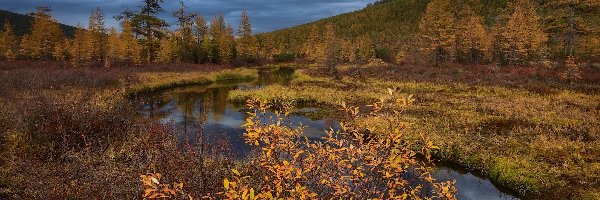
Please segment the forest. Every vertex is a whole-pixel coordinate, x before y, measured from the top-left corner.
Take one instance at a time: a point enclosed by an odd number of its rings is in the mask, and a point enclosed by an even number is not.
[[[100,6],[90,11],[87,25],[66,26],[53,17],[52,5],[41,5],[26,15],[0,10],[0,199],[390,199],[600,199],[600,0],[378,0],[357,10],[282,29],[256,33],[253,24],[253,10],[239,9],[239,24],[230,24],[223,15],[207,16],[188,5],[189,1],[137,0],[135,9],[123,8],[116,16],[106,16]],[[118,27],[107,26],[108,17],[117,20]],[[165,13],[176,19],[174,25],[166,22]],[[178,8],[165,10],[167,4]]]

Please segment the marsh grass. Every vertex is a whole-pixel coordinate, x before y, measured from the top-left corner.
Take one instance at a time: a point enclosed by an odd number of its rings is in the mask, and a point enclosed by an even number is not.
[[[322,69],[309,69],[298,73],[290,86],[272,86],[251,90],[232,91],[228,98],[233,101],[241,101],[254,98],[271,99],[283,97],[315,106],[333,106],[342,101],[359,104],[377,99],[382,88],[395,88],[402,93],[415,94],[417,101],[414,107],[407,111],[407,121],[414,123],[414,133],[424,132],[442,147],[435,157],[484,173],[495,183],[503,186],[520,195],[532,198],[549,198],[556,197],[581,198],[598,196],[600,173],[598,166],[600,155],[600,117],[598,85],[591,76],[574,84],[560,79],[557,72],[544,69],[538,72],[514,69],[497,69],[479,65],[480,69],[466,67],[455,69],[453,76],[448,76],[447,69],[405,68],[370,68],[348,67],[340,72],[345,76],[340,80],[332,80]],[[376,127],[381,121],[376,119],[362,118]]]
[[[207,72],[155,72],[141,73],[138,75],[139,83],[133,86],[129,91],[130,96],[141,94],[146,94],[161,91],[172,88],[195,85],[201,85],[219,82],[251,81],[257,78],[257,71],[252,69],[238,68],[239,69],[226,70],[215,72],[205,73]]]

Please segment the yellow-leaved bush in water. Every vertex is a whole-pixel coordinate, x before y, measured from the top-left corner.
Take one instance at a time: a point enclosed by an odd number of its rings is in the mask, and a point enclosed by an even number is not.
[[[224,189],[223,198],[236,199],[328,199],[332,198],[349,199],[455,199],[456,190],[452,182],[437,182],[429,173],[431,169],[430,151],[438,148],[423,136],[417,139],[410,139],[404,134],[409,124],[402,121],[403,114],[414,101],[412,96],[403,96],[395,93],[394,89],[388,89],[388,95],[369,106],[370,113],[363,114],[358,107],[349,106],[342,102],[341,109],[345,115],[338,131],[330,130],[319,140],[311,140],[303,135],[303,127],[293,127],[288,118],[294,103],[283,98],[267,102],[259,99],[249,100],[246,106],[251,110],[244,126],[247,130],[244,136],[245,142],[257,148],[257,154],[250,157],[246,164],[257,169],[250,174],[241,174],[237,169],[232,169],[232,177],[223,180]],[[379,126],[368,126],[359,122],[361,117],[370,117],[377,118],[385,125]],[[423,155],[424,159],[417,159],[417,155]],[[268,110],[274,110],[274,114],[269,114]]]

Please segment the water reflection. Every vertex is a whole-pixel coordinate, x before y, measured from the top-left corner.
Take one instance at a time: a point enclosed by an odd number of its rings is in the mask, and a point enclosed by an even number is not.
[[[220,140],[229,141],[235,158],[242,158],[250,151],[250,147],[244,143],[242,136],[245,130],[241,127],[247,115],[243,109],[243,105],[233,104],[227,101],[227,95],[231,90],[240,89],[258,88],[271,84],[288,84],[293,75],[293,69],[282,69],[276,70],[260,70],[258,79],[251,83],[222,83],[218,85],[189,87],[176,89],[145,98],[145,103],[141,110],[143,116],[154,119],[164,124],[169,124],[177,131],[179,142],[187,141],[193,144],[196,143],[198,128],[202,128],[204,141],[216,143]],[[445,181],[455,179],[458,192],[457,197],[464,200],[495,199],[516,199],[515,197],[500,191],[487,179],[462,171],[442,166],[435,169],[432,173],[433,177],[440,181]],[[289,119],[292,124],[302,124],[305,128],[305,136],[315,140],[325,135],[323,130],[331,128],[338,129],[339,127],[336,121],[331,119],[312,120],[306,117],[293,115]],[[313,112],[319,110],[315,108],[297,108],[304,112]]]
[[[187,141],[193,144],[196,142],[197,129],[203,125],[202,129],[203,137],[208,142],[215,141],[224,136],[228,137],[230,141],[236,157],[241,157],[249,151],[249,146],[245,144],[242,137],[244,129],[241,127],[247,115],[243,110],[243,105],[239,105],[233,104],[227,101],[227,95],[231,90],[240,89],[246,89],[262,87],[271,84],[288,84],[293,76],[294,70],[286,68],[282,68],[275,70],[259,70],[259,77],[256,81],[249,83],[220,83],[217,85],[191,87],[174,89],[163,93],[145,98],[145,103],[140,112],[146,117],[154,119],[164,124],[170,124],[178,133],[178,138],[180,142]],[[305,126],[305,136],[315,139],[322,137],[325,129],[333,128],[337,130],[337,123],[332,119],[312,120],[303,116],[290,116],[289,119],[292,124]]]
[[[495,186],[492,183],[489,179],[474,175],[470,172],[462,170],[457,169],[449,166],[439,167],[432,172],[432,176],[437,180],[442,181],[456,180],[455,185],[458,191],[457,196],[458,199],[471,200],[508,200],[519,199],[512,195],[505,193],[501,191]]]

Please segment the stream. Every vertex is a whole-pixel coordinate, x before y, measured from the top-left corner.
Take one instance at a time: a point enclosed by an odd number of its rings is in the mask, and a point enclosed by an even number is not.
[[[227,101],[227,95],[231,90],[258,88],[271,84],[288,84],[294,73],[293,69],[282,68],[277,70],[260,70],[258,79],[253,82],[215,84],[207,86],[195,86],[172,89],[161,93],[151,95],[145,98],[145,102],[140,111],[144,117],[154,119],[164,124],[169,124],[176,130],[179,142],[187,141],[194,144],[196,136],[196,127],[200,127],[201,121],[204,121],[203,133],[208,142],[227,141],[231,146],[233,157],[242,158],[250,151],[250,146],[245,144],[242,135],[246,131],[242,126],[247,116],[244,110],[244,105],[240,105]],[[517,197],[502,191],[491,183],[489,179],[451,165],[440,164],[431,173],[436,180],[441,181],[456,180],[457,198],[463,200],[497,200],[518,199]],[[339,128],[337,122],[332,119],[311,119],[302,115],[290,115],[291,124],[301,124],[306,127],[305,132],[306,136],[312,139],[317,139],[324,135],[323,130],[333,128],[334,130]],[[297,108],[296,112],[316,112],[319,108],[308,108]]]

